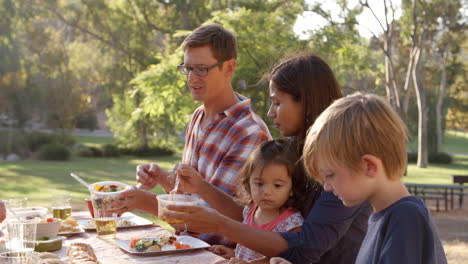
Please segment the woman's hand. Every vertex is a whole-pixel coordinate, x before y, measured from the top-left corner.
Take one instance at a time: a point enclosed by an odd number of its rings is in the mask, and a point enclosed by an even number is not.
[[[134,187],[136,186],[131,186],[130,188],[123,192],[119,195],[119,200],[113,201],[112,206],[116,208],[122,208],[114,211],[117,213],[122,213],[130,211],[137,209],[141,210],[157,215],[157,209],[158,211],[157,203],[156,194]]]
[[[199,173],[192,167],[188,165],[180,164],[174,168],[174,174],[180,176],[180,182],[179,189],[183,192],[194,193],[198,193],[202,189],[201,187],[202,185],[207,183]]]
[[[168,205],[167,210],[163,212],[162,217],[166,217],[168,218],[175,219],[185,222],[182,224],[173,224],[172,226],[177,230],[188,230],[193,232],[204,233],[218,233],[220,225],[225,217],[215,210],[214,209],[202,206],[173,205]]]
[[[210,247],[207,249],[215,254],[220,256],[226,259],[229,259],[235,256],[234,250],[230,248],[223,245],[214,245]]]

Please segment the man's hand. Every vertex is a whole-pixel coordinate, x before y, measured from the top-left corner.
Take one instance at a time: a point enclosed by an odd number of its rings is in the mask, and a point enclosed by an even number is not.
[[[179,190],[190,193],[195,193],[200,194],[198,193],[201,189],[201,186],[206,183],[207,183],[197,171],[192,167],[188,165],[180,164],[179,166],[175,167],[174,172],[175,175],[179,175],[180,177],[180,181]]]
[[[136,171],[136,179],[139,184],[139,188],[146,190],[150,190],[154,188],[158,183],[163,185],[167,181],[167,177],[170,173],[154,163],[150,164],[142,164],[137,166]]]

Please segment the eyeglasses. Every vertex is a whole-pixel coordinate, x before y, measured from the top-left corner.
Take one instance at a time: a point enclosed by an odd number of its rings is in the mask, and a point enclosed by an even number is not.
[[[181,73],[184,75],[188,75],[190,71],[193,71],[194,74],[200,77],[206,77],[208,74],[209,70],[210,70],[215,67],[222,64],[222,63],[226,61],[221,61],[217,63],[210,66],[204,67],[196,67],[183,65],[183,62],[180,63],[177,67],[180,73]]]

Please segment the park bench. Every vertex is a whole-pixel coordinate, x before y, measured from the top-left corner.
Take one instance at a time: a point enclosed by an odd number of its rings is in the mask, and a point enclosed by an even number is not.
[[[428,184],[419,184],[407,183],[406,186],[411,194],[421,199],[426,203],[427,200],[434,200],[436,204],[436,211],[440,211],[440,202],[443,202],[445,210],[447,211],[454,208],[454,200],[457,195],[459,199],[459,205],[461,209],[463,199],[464,191],[464,186],[456,185],[450,185]]]
[[[454,184],[457,183],[461,186],[464,186],[465,183],[468,183],[468,175],[452,175]],[[460,195],[459,198],[459,208],[463,207],[462,206],[463,200],[463,195]],[[462,187],[461,191],[462,193],[464,189]]]

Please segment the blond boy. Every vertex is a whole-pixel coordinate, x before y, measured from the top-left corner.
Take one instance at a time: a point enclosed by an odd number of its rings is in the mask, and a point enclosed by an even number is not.
[[[307,173],[324,184],[325,191],[332,191],[347,206],[354,206],[368,199],[375,212],[369,217],[367,233],[359,252],[356,263],[446,263],[446,257],[429,211],[422,201],[410,195],[401,179],[407,162],[405,125],[384,99],[375,95],[356,93],[336,101],[319,116],[308,132],[304,148],[304,161]]]

